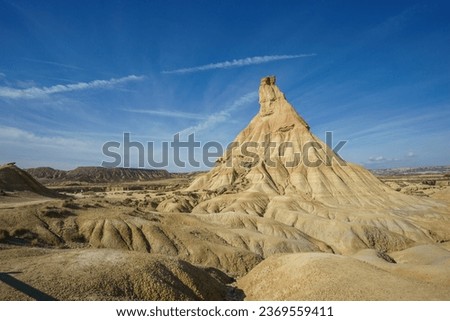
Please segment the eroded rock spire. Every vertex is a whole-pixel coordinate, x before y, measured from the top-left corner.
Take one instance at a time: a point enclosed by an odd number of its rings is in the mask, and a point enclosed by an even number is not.
[[[276,76],[268,76],[261,79],[259,90],[259,96],[260,110],[259,115],[263,117],[274,115],[274,117],[286,116],[287,115],[292,118],[297,118],[305,127],[310,128],[304,119],[300,117],[291,104],[287,100],[284,94],[278,87],[276,84]]]

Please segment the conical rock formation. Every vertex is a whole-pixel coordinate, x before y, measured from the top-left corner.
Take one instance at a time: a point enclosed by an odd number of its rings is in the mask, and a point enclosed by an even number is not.
[[[234,148],[228,150],[225,156],[218,160],[218,165],[210,172],[193,182],[189,189],[194,190],[202,189],[215,190],[227,185],[231,190],[261,193],[274,197],[278,195],[294,195],[304,201],[314,201],[327,206],[344,205],[367,205],[386,206],[386,198],[403,205],[398,193],[394,193],[363,167],[345,162],[322,141],[311,133],[309,125],[295,110],[275,84],[275,76],[263,78],[259,90],[260,111],[234,141]]]
[[[238,135],[231,146],[211,171],[201,176],[192,183],[187,190],[195,192],[207,191],[213,196],[197,203],[192,209],[192,213],[218,213],[235,212],[261,216],[273,219],[297,228],[314,238],[323,241],[339,252],[369,247],[381,249],[399,249],[407,247],[414,242],[425,243],[450,237],[450,232],[441,231],[433,234],[427,229],[439,219],[446,226],[450,227],[448,217],[443,217],[439,214],[429,216],[430,222],[424,223],[422,215],[423,211],[445,212],[440,204],[432,201],[406,196],[390,189],[363,167],[346,162],[328,146],[311,132],[308,124],[295,110],[275,83],[275,76],[262,78],[259,90],[260,111]]]

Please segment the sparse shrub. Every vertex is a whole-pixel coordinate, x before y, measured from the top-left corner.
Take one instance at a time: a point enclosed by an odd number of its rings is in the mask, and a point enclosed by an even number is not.
[[[8,231],[4,230],[0,230],[0,242],[3,242],[7,240],[10,236]]]
[[[47,217],[52,218],[64,218],[75,215],[74,214],[74,213],[68,210],[63,208],[64,209],[56,208],[51,208],[53,209],[48,209],[43,211],[42,214]]]
[[[86,239],[85,236],[79,233],[78,229],[72,229],[74,228],[64,231],[63,236],[64,240],[71,242],[80,243],[86,243]]]
[[[80,206],[71,200],[67,200],[63,202],[62,206],[67,208],[74,209],[79,209],[80,207]]]
[[[127,198],[122,201],[122,205],[127,206],[136,206],[140,203],[139,202],[138,200],[129,199],[131,198]]]
[[[150,206],[154,208],[157,208],[159,204],[159,202],[154,200],[150,202]]]
[[[73,238],[72,239],[73,242],[80,243],[86,243],[87,240],[86,239],[84,235],[80,234],[77,235]]]
[[[92,205],[90,204],[84,204],[81,206],[85,209],[92,208],[96,208],[97,206],[96,205],[97,203]]]
[[[15,229],[17,230],[13,231],[12,236],[18,238],[29,240],[32,240],[37,238],[37,234],[27,229],[19,228],[21,229]]]

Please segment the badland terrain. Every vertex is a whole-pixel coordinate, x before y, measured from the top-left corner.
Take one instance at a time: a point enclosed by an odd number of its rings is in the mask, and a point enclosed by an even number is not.
[[[260,111],[234,139],[235,144],[220,158],[209,172],[176,174],[162,170],[86,167],[65,171],[48,168],[21,169],[12,163],[0,166],[0,300],[364,300],[450,300],[450,166],[370,171],[358,165],[346,162],[314,134],[277,86],[275,77],[264,77],[259,86]]]

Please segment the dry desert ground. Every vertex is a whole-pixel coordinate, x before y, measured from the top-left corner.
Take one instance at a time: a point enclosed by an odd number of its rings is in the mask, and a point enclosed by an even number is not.
[[[173,174],[163,171],[121,169],[81,168],[68,172],[42,168],[25,171],[12,164],[0,166],[0,300],[335,300],[450,300],[450,179],[446,172],[411,173],[398,175],[392,172],[375,175],[361,166],[345,162],[312,133],[309,126],[290,104],[275,83],[275,77],[262,78],[259,89],[261,109],[235,140],[240,145],[249,142],[263,143],[268,137],[276,146],[268,152],[258,147],[253,152],[260,157],[251,159],[241,150],[227,151],[208,173]],[[295,166],[287,166],[287,161],[293,161],[305,144],[311,144],[307,157],[313,166],[301,162]],[[281,150],[280,144],[290,142],[289,148]]]

